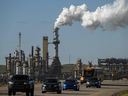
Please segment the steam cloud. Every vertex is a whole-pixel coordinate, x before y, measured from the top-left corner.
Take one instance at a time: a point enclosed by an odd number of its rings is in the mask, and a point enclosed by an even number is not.
[[[119,27],[126,27],[128,24],[128,0],[116,0],[112,3],[114,4],[107,4],[103,6],[97,8],[94,12],[90,12],[87,7],[86,4],[85,4],[78,6],[71,5],[69,8],[63,8],[63,9],[59,16],[56,20],[55,25],[54,23],[54,28],[58,27],[59,29],[61,26],[68,25],[72,25],[73,23],[73,21],[79,21],[83,27],[92,28],[90,29],[95,29],[99,27],[103,28],[104,30],[111,29],[115,29]]]

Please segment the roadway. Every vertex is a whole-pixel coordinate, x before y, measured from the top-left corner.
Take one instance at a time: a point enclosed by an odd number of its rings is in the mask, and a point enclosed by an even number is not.
[[[41,84],[36,84],[35,87],[35,95],[33,96],[113,96],[111,95],[122,90],[128,90],[128,80],[117,80],[113,81],[109,80],[105,80],[102,84],[104,84],[100,87],[102,88],[86,88],[85,84],[84,84],[80,86],[80,91],[74,91],[70,90],[62,91],[62,94],[56,94],[56,92],[52,92],[44,93],[42,95],[41,90]],[[7,86],[3,86],[5,87],[0,87],[0,96],[7,96]],[[17,92],[16,96],[25,96],[25,93],[23,93]]]

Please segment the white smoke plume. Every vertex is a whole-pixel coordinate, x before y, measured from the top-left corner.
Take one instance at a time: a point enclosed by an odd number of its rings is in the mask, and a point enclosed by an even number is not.
[[[59,29],[61,26],[68,25],[72,25],[73,21],[78,21],[82,23],[80,24],[84,27],[88,27],[94,29],[98,28],[99,27],[103,28],[104,30],[111,29],[115,29],[119,27],[126,27],[128,24],[128,0],[116,0],[112,3],[114,4],[107,4],[103,6],[97,8],[94,12],[90,12],[87,7],[86,4],[85,4],[78,6],[71,5],[69,8],[63,8],[63,9],[59,16],[56,20],[55,25],[54,23],[54,28],[58,27]]]

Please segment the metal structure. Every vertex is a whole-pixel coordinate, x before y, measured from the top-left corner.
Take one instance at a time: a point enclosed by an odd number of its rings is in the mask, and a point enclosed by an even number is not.
[[[21,58],[22,60],[21,55],[21,32],[19,32],[19,51],[18,49],[19,54],[18,59],[19,57],[18,61],[19,60],[17,65],[16,65],[18,68],[17,72],[18,70],[17,74],[23,74],[23,64]]]
[[[58,52],[59,49],[58,49],[60,41],[59,40],[59,36],[58,32],[59,28],[55,28],[53,32],[54,35],[53,40],[54,47],[55,51],[55,56],[54,54],[53,60],[51,66],[49,70],[49,75],[52,75],[56,77],[60,77],[61,75],[61,64],[59,59]]]
[[[53,34],[53,41],[55,52],[55,56],[53,57],[58,57],[58,49],[59,51],[58,47],[60,43],[59,39],[59,35],[58,32],[59,28],[55,28],[53,32],[54,36]]]
[[[43,70],[42,65],[42,57],[40,55],[40,48],[38,47],[36,47],[35,51],[35,55],[34,52],[34,46],[32,46],[31,53],[27,58],[27,61],[26,58],[25,54],[23,50],[21,50],[21,33],[19,33],[19,43],[18,50],[15,50],[14,54],[13,56],[10,52],[9,56],[5,57],[6,61],[6,70],[9,77],[9,75],[20,74],[28,74],[32,76],[33,78],[38,79],[39,79],[39,76],[43,75],[39,73],[42,73],[42,68]]]
[[[104,75],[105,79],[115,79],[128,78],[128,74],[127,76],[128,72],[128,59],[124,59],[120,58],[116,59],[118,58],[108,58],[104,59],[98,59],[98,65],[104,69],[104,73],[105,77]]]
[[[78,59],[74,67],[74,78],[79,78],[82,74],[82,63],[81,59]]]
[[[25,55],[23,50],[21,50],[21,32],[19,32],[19,36],[18,40],[19,38],[19,43],[18,50],[15,50],[15,56],[13,56],[12,57],[11,52],[8,57],[5,57],[6,61],[6,67],[8,75],[19,74],[23,74],[23,63],[25,63]]]
[[[16,73],[16,65],[15,60],[16,58],[11,56],[11,54],[10,52],[8,57],[5,57],[6,61],[6,71],[8,75],[11,75]]]
[[[55,28],[53,32],[54,35],[52,44],[54,45],[55,52],[52,63],[49,67],[48,56],[49,58],[48,53],[48,36],[44,36],[43,39],[43,44],[42,49],[43,47],[42,56],[43,54],[42,58],[40,53],[41,49],[42,48],[36,47],[35,50],[33,45],[31,49],[31,54],[27,57],[27,61],[25,55],[25,54],[23,50],[21,50],[21,32],[19,32],[19,43],[18,50],[15,50],[15,53],[13,57],[11,54],[11,52],[8,57],[4,58],[6,59],[6,66],[8,67],[6,67],[8,75],[21,74],[28,74],[33,77],[33,78],[37,80],[41,80],[42,77],[47,75],[51,75],[56,77],[60,77],[61,75],[61,64],[59,58],[59,44],[60,44],[58,31],[59,29],[60,28]]]

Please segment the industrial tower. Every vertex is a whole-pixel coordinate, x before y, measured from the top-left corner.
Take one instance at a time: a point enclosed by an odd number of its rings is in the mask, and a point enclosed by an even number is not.
[[[54,55],[52,63],[49,71],[50,75],[57,77],[60,77],[61,75],[61,63],[59,59],[58,50],[59,52],[58,48],[60,43],[59,39],[59,35],[58,32],[59,28],[55,28],[53,32],[54,36],[53,37],[53,42],[55,51],[55,55]]]

